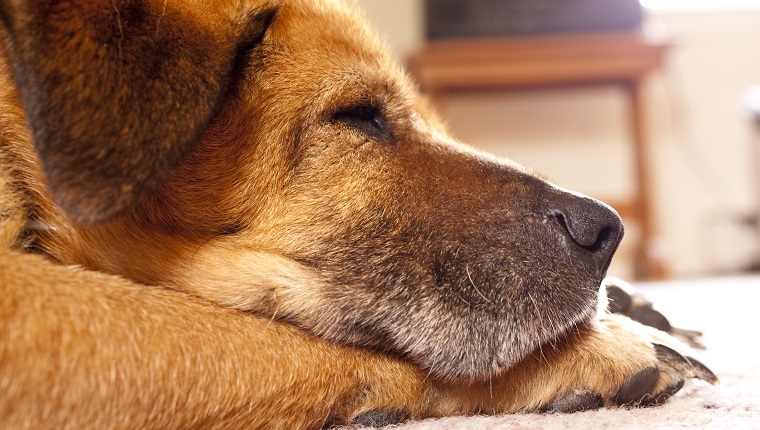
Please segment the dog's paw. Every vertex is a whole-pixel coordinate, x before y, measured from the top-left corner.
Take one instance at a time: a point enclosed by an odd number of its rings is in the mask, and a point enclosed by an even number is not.
[[[642,295],[636,292],[632,285],[618,278],[608,277],[603,282],[604,291],[608,299],[608,308],[610,313],[626,315],[633,320],[668,333],[683,342],[694,348],[705,349],[701,341],[702,332],[673,327],[665,316],[653,308],[653,304]]]
[[[565,379],[565,383],[541,410],[549,412],[572,412],[603,407],[643,407],[661,404],[678,392],[684,385],[685,381],[693,378],[700,379],[712,384],[718,384],[718,378],[703,364],[676,351],[677,342],[663,332],[644,326],[624,317],[607,316],[600,321],[573,335],[566,346],[558,349],[553,355],[561,372],[558,377]]]
[[[607,399],[603,398],[600,394],[585,390],[576,390],[554,400],[542,410],[546,412],[568,413],[596,409],[606,406],[643,407],[658,405],[663,403],[683,388],[686,379],[697,378],[714,384],[718,382],[717,377],[705,366],[694,358],[686,357],[666,345],[655,344],[654,347],[658,361],[657,365],[645,368],[635,373],[626,380],[613,396]]]

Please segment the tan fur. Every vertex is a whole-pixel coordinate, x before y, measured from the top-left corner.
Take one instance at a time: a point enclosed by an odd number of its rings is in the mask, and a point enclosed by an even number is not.
[[[15,193],[13,187],[13,177],[5,170],[0,173],[0,247],[4,248],[8,248],[16,244],[22,228],[25,217],[22,207],[22,200]],[[0,159],[0,165],[8,165],[8,161]]]
[[[21,234],[25,220],[27,216],[23,205],[24,199],[17,188],[15,176],[17,172],[14,163],[9,158],[7,151],[0,151],[0,166],[4,167],[0,171],[0,247],[5,248],[10,248],[16,245]],[[18,110],[4,102],[0,107],[4,113],[0,118],[0,142],[28,140],[28,136],[23,136],[23,117]],[[6,92],[14,87],[5,63],[0,61],[0,91]],[[1,100],[7,101],[7,94],[2,94]]]
[[[631,375],[652,365],[661,367],[655,394],[683,376],[658,361],[651,342],[669,342],[623,318],[594,319],[599,278],[607,267],[577,249],[550,214],[542,213],[544,200],[578,198],[509,161],[482,154],[447,137],[434,113],[353,11],[333,1],[160,1],[140,3],[129,13],[130,2],[58,2],[71,15],[35,14],[35,2],[1,1],[0,114],[0,393],[0,428],[318,428],[327,423],[345,423],[372,409],[397,411],[414,418],[455,414],[535,411],[575,390],[590,390],[609,400]],[[90,94],[98,84],[76,76],[101,76],[77,61],[98,61],[115,76],[132,71],[158,94],[146,101],[104,78],[102,94]],[[38,33],[25,30],[33,19],[48,23],[64,41],[81,37],[82,46],[69,65],[61,45],[43,46],[52,54],[37,56]],[[173,98],[193,104],[195,87],[175,90],[172,72],[208,85],[198,107],[156,123],[150,112],[174,112]],[[472,265],[441,267],[441,277],[456,269],[457,280],[432,286],[427,266],[440,263],[471,255]],[[189,50],[207,46],[209,66],[199,69],[179,48],[155,55],[153,39]],[[355,106],[380,106],[383,124],[373,126],[340,113]],[[77,145],[103,159],[81,167],[60,154]],[[507,222],[510,230],[495,246],[481,250],[478,234],[491,235]],[[474,257],[524,262],[491,274]],[[40,73],[52,96],[30,85],[23,73]],[[81,93],[103,105],[66,104]],[[171,136],[157,145],[153,131]],[[555,232],[561,243],[540,242]],[[150,29],[133,36],[131,24]],[[163,147],[161,155],[149,153],[153,144]],[[241,44],[250,51],[237,63]],[[113,174],[136,171],[133,180]],[[96,133],[95,142],[76,138]],[[45,73],[72,80],[47,79]],[[115,167],[99,170],[101,161]],[[110,108],[122,117],[107,117]],[[200,137],[186,135],[197,127]]]

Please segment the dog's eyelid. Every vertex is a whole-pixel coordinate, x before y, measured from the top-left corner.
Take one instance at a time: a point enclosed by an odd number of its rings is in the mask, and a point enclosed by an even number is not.
[[[369,121],[373,120],[382,115],[381,111],[377,106],[370,104],[359,104],[357,105],[351,105],[347,107],[339,109],[332,114],[332,119],[339,120],[349,118],[363,119]]]
[[[389,125],[380,107],[370,104],[362,104],[358,105],[354,105],[344,108],[338,110],[331,115],[332,121],[346,124],[366,134],[388,141],[392,141],[392,136]]]

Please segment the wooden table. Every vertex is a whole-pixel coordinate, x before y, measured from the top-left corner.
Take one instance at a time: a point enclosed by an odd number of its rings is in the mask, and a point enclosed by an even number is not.
[[[642,81],[648,73],[659,68],[670,45],[665,40],[638,31],[606,32],[485,39],[445,40],[429,42],[422,50],[410,58],[408,66],[423,90],[435,98],[446,94],[465,91],[510,89],[576,85],[620,85],[624,90],[628,106],[629,134],[632,147],[635,182],[634,195],[630,201],[611,202],[622,216],[638,223],[641,231],[640,241],[637,245],[635,275],[639,279],[663,278],[667,276],[666,262],[658,250],[652,216],[652,183],[650,144],[646,138],[641,95]]]

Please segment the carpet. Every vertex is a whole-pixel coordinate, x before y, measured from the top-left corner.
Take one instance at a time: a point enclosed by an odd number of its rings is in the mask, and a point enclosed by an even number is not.
[[[636,289],[654,302],[654,307],[666,315],[674,327],[702,330],[706,350],[692,350],[690,354],[711,368],[721,380],[721,384],[715,387],[700,381],[688,383],[683,390],[662,406],[642,409],[606,409],[570,414],[523,414],[496,416],[453,417],[427,420],[388,427],[398,430],[542,429],[677,429],[695,428],[718,429],[760,429],[760,277],[742,277],[644,283],[635,284]]]

